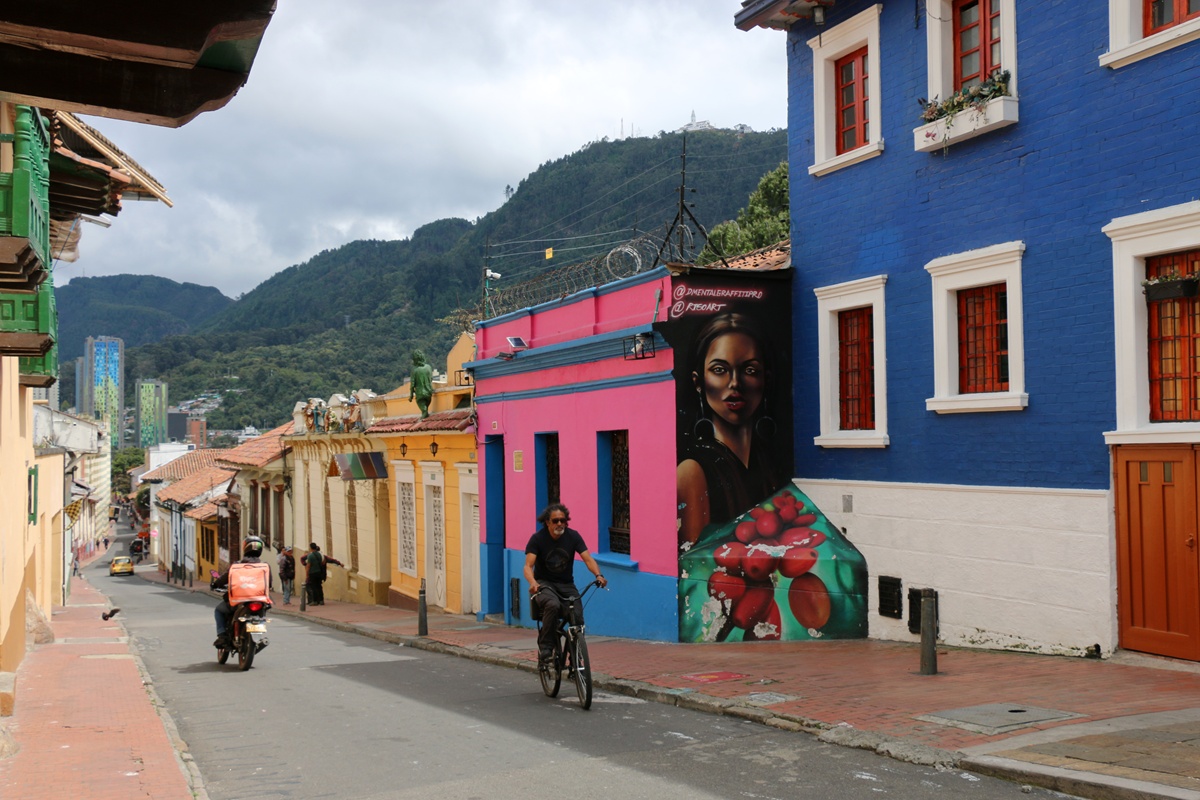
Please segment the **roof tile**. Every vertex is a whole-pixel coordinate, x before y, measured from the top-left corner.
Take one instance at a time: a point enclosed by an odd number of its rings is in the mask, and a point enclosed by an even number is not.
[[[402,432],[406,433],[459,432],[468,431],[473,423],[471,409],[466,408],[432,413],[427,417],[423,418],[418,414],[384,418],[377,420],[367,429],[365,433],[389,433]]]
[[[190,451],[168,463],[146,473],[141,476],[142,481],[174,481],[187,476],[200,469],[213,465],[217,457],[227,452],[226,450],[205,448]]]
[[[186,477],[179,479],[155,494],[155,499],[159,502],[170,501],[183,504],[189,502],[202,494],[211,490],[218,485],[226,483],[236,474],[236,470],[210,465]]]
[[[218,460],[219,464],[240,467],[263,467],[290,451],[291,447],[282,440],[282,436],[292,433],[294,422],[290,421],[278,427],[229,450],[223,451]]]

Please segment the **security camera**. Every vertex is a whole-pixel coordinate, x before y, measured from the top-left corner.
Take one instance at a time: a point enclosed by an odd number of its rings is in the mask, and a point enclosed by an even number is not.
[[[502,274],[492,271],[490,268],[485,271],[485,277],[489,279],[498,279],[502,278]]]

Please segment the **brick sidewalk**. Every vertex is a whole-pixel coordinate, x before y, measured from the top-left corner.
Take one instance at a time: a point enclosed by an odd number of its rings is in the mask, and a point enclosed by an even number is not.
[[[55,642],[38,646],[29,653],[17,672],[17,701],[14,715],[2,721],[19,748],[15,755],[0,761],[0,796],[8,800],[127,800],[132,797],[147,797],[159,800],[189,800],[195,797],[177,751],[173,723],[159,716],[152,693],[143,685],[142,669],[118,617],[105,622],[100,615],[108,609],[107,598],[81,577],[73,577],[69,605],[55,609],[51,621]]]
[[[1106,661],[991,651],[938,648],[938,675],[919,675],[920,654],[918,645],[870,640],[792,643],[675,644],[589,636],[597,688],[814,733],[831,742],[869,749],[919,763],[947,764],[1088,797],[1200,799],[1200,670],[1196,665],[1124,654]],[[175,754],[172,723],[158,716],[119,620],[101,621],[105,598],[77,577],[69,606],[54,613],[56,644],[37,647],[18,672],[18,710],[7,726],[22,751],[0,764],[0,797],[56,800],[139,796],[174,800],[203,795],[203,788]],[[530,670],[530,692],[538,691],[532,672],[535,659],[534,631],[454,615],[429,613],[427,637],[417,636],[419,618],[413,611],[332,601],[303,611],[276,598],[274,612],[379,639]],[[1011,705],[1012,720],[1044,710],[1063,713],[1059,718],[998,729],[948,722],[949,711]],[[137,577],[166,584],[165,574],[144,564]],[[207,585],[177,588],[205,592]]]

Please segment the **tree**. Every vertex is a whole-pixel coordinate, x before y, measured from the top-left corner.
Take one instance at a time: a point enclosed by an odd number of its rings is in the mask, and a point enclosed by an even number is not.
[[[111,483],[113,491],[122,495],[127,495],[131,488],[131,483],[128,471],[143,464],[145,460],[145,453],[140,447],[130,447],[115,451],[111,458]]]
[[[703,265],[717,261],[722,255],[727,259],[775,244],[788,238],[790,231],[788,163],[783,161],[776,169],[764,176],[749,197],[747,206],[738,212],[736,220],[721,223],[715,226],[710,233],[708,242],[697,258],[697,264]]]

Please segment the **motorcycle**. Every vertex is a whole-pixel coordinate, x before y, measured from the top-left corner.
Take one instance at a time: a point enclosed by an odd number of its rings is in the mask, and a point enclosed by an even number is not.
[[[225,665],[231,653],[237,653],[239,670],[245,671],[251,668],[255,655],[269,645],[266,626],[266,615],[272,604],[259,598],[232,604],[231,620],[227,635],[230,647],[217,647],[217,662]],[[211,574],[210,589],[227,596],[228,587],[218,590],[215,583],[220,574],[214,570]]]

